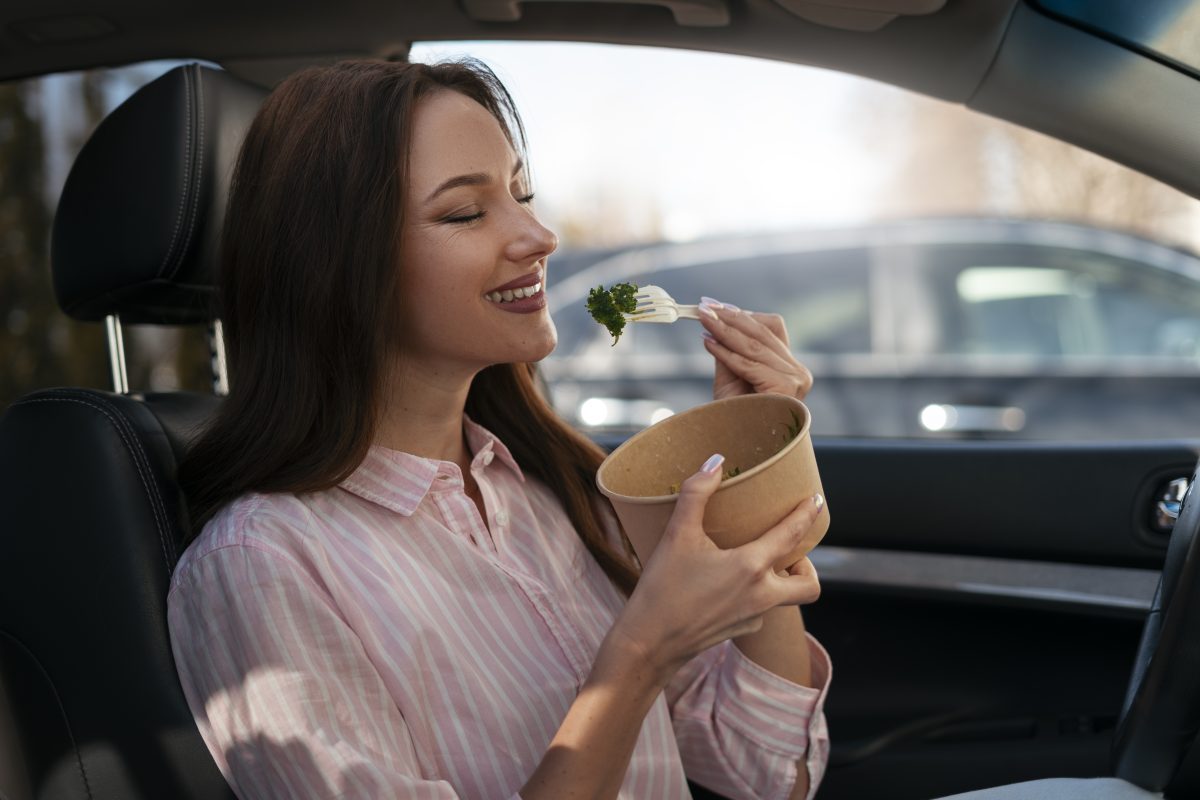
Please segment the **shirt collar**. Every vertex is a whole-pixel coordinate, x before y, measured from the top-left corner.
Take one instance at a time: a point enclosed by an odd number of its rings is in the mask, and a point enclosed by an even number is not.
[[[363,461],[339,486],[354,494],[406,516],[411,516],[436,483],[448,489],[462,490],[463,482],[460,469],[455,462],[421,457],[378,445],[372,445]],[[495,461],[502,463],[513,472],[520,482],[525,482],[524,476],[508,448],[493,434],[463,413],[463,427],[472,457],[472,468],[486,469]]]

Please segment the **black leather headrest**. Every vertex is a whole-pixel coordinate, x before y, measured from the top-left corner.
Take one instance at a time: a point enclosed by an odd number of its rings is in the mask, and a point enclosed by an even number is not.
[[[128,323],[188,323],[208,321],[213,314],[219,238],[233,166],[244,134],[268,91],[221,71],[194,64],[175,68],[140,89],[102,121],[77,158],[65,184],[54,221],[51,256],[54,285],[60,307],[72,318],[95,321],[115,313]]]

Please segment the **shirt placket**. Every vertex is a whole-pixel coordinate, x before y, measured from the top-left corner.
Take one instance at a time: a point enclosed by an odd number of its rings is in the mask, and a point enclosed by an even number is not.
[[[435,482],[442,485],[442,490],[434,493],[433,497],[445,519],[446,526],[452,531],[465,530],[472,543],[479,549],[490,556],[493,560],[497,560],[499,555],[496,546],[473,501],[466,494],[461,476],[455,472],[439,472]]]
[[[443,514],[447,514],[448,522],[460,521],[471,534],[472,541],[487,554],[490,561],[516,583],[547,626],[575,675],[580,688],[592,670],[592,656],[576,629],[559,611],[561,605],[547,586],[518,567],[505,562],[497,546],[497,540],[511,533],[509,513],[502,508],[496,493],[481,469],[472,470],[488,509],[492,511],[492,524],[494,533],[490,534],[473,501],[465,493],[458,473],[448,475],[447,486],[455,491],[440,494],[439,504],[444,503]],[[481,467],[487,467],[493,459],[493,453],[489,450],[480,455]]]

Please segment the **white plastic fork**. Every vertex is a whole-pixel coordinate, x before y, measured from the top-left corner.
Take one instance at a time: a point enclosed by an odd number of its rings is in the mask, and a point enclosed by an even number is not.
[[[672,323],[681,318],[701,319],[697,305],[678,304],[667,292],[660,287],[652,285],[640,286],[635,296],[638,305],[633,313],[623,315],[628,322]]]

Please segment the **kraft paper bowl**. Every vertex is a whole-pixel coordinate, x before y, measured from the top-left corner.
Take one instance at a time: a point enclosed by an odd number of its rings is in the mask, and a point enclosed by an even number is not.
[[[811,416],[803,402],[782,394],[749,394],[710,402],[669,417],[639,432],[610,453],[597,471],[597,487],[611,502],[642,564],[646,564],[668,523],[679,497],[677,487],[716,452],[725,455],[722,471],[740,468],[738,475],[726,478],[707,503],[702,527],[718,546],[728,549],[753,541],[789,514],[803,500],[823,491],[810,436]],[[775,568],[781,571],[802,558],[810,547],[806,544],[776,562]],[[829,526],[828,505],[817,518],[812,536],[820,538]]]

